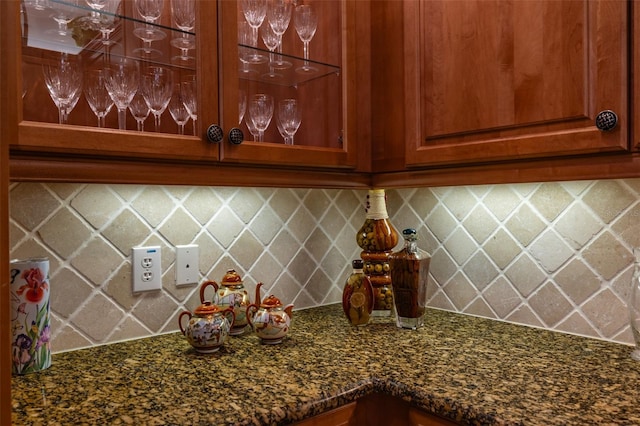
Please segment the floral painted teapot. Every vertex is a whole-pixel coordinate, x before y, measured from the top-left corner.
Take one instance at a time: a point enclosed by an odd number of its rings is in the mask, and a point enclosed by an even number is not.
[[[184,311],[179,315],[178,319],[180,330],[197,352],[204,353],[212,353],[218,351],[225,341],[228,335],[235,316],[232,308],[222,309],[210,302],[206,302],[196,308],[193,314],[188,311]],[[183,325],[183,317],[188,317],[188,322],[185,328]]]
[[[284,306],[278,298],[271,294],[263,300],[260,305],[252,304],[247,307],[246,314],[249,323],[255,331],[263,344],[279,344],[289,331],[294,304]],[[256,303],[261,300],[260,291],[262,283],[258,283],[256,289]]]
[[[200,290],[201,303],[204,303],[204,291],[209,285],[215,288],[215,294],[212,302],[222,309],[230,307],[234,310],[235,318],[230,331],[230,335],[239,335],[244,333],[248,324],[246,313],[246,309],[251,303],[248,293],[245,288],[242,280],[240,276],[234,269],[231,269],[223,276],[220,287],[215,281],[208,281],[203,284]]]

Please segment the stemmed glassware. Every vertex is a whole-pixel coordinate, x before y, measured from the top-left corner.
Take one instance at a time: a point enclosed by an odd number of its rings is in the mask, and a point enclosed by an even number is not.
[[[197,134],[197,128],[196,124],[197,120],[197,85],[196,81],[195,76],[191,76],[190,78],[185,81],[181,82],[181,92],[184,104],[192,120],[193,128],[193,135],[196,136]]]
[[[242,5],[243,13],[247,22],[252,29],[252,46],[257,48],[258,34],[258,29],[262,24],[266,16],[267,8],[267,0],[242,0]],[[252,63],[262,63],[266,61],[265,57],[256,52],[254,52],[247,57],[248,61]]]
[[[43,72],[47,88],[52,100],[58,109],[59,121],[60,125],[66,123],[69,114],[73,109],[77,103],[82,91],[82,68],[79,58],[70,56],[66,53],[61,53],[59,59],[54,63],[45,64],[43,67]]]
[[[253,39],[253,30],[249,24],[244,20],[243,20],[238,23],[238,44],[245,46],[253,46],[257,44],[257,41]],[[239,47],[239,58],[241,62],[241,67],[239,71],[246,75],[251,74],[257,74],[257,71],[253,70],[249,66],[253,58],[253,53],[251,49],[246,47]]]
[[[166,33],[155,26],[161,15],[163,10],[164,0],[135,0],[136,9],[145,22],[143,23],[136,22],[134,34],[144,42],[143,47],[133,51],[147,57],[154,57],[162,55],[160,51],[151,47],[151,42],[161,40],[166,37]]]
[[[177,57],[178,59],[185,60],[193,59],[188,55],[188,51],[195,48],[195,37],[188,33],[193,31],[195,24],[195,0],[171,0],[171,9],[173,20],[178,28],[184,32],[181,33],[171,40],[171,45],[181,50],[181,55]]]
[[[128,106],[129,110],[137,123],[137,131],[144,131],[144,123],[150,113],[150,110],[140,91],[137,91]]]
[[[241,124],[244,118],[246,111],[247,98],[245,90],[241,89],[239,92],[239,124]]]
[[[269,72],[262,77],[275,78],[282,77],[282,75],[274,72],[274,53],[273,53],[280,43],[280,38],[273,30],[271,26],[267,22],[260,27],[260,33],[263,41],[265,45],[270,51],[269,58]]]
[[[105,81],[106,79],[104,70],[100,69],[90,69],[85,73],[84,84],[84,91],[85,97],[90,107],[98,119],[98,127],[105,127],[105,118],[112,108],[114,103],[106,88]]]
[[[173,82],[173,77],[170,69],[158,66],[149,66],[141,78],[141,92],[155,119],[155,130],[158,131],[161,123],[161,116],[167,107],[172,94]]]
[[[315,72],[317,69],[309,64],[309,43],[314,36],[317,28],[318,20],[317,15],[310,5],[300,5],[295,7],[294,16],[294,25],[297,33],[304,45],[304,65],[298,68],[297,71],[302,72]]]
[[[273,116],[274,106],[274,101],[272,95],[262,94],[255,94],[250,100],[248,105],[249,109],[249,115],[252,122],[258,132],[258,141],[262,142],[264,138],[264,133],[268,127]]]
[[[118,117],[119,129],[126,129],[126,111],[139,86],[139,69],[138,62],[130,58],[118,58],[111,61],[105,69],[105,85],[118,111]]]
[[[292,2],[288,0],[270,0],[267,9],[267,20],[274,33],[278,35],[279,40],[277,48],[279,54],[282,54],[282,38],[288,27],[290,22],[292,11]],[[282,69],[290,67],[291,63],[283,59],[281,55],[279,55],[272,63],[273,68]]]
[[[170,114],[178,126],[178,130],[180,135],[184,135],[184,127],[190,118],[190,114],[187,108],[186,108],[180,83],[175,85],[168,107]]]
[[[297,103],[296,99],[284,99],[279,102],[278,107],[278,113],[277,120],[282,128],[287,137],[285,137],[285,144],[294,145],[294,137],[301,123],[301,113]]]
[[[54,13],[50,16],[57,24],[57,29],[45,31],[50,34],[55,41],[63,43],[68,40],[71,35],[67,25],[75,18],[75,12],[78,10],[73,6],[77,5],[77,0],[70,0],[66,3],[57,3],[51,5]]]

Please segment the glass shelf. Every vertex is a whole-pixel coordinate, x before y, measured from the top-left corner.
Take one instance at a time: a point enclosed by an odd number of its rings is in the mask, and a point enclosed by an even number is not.
[[[282,86],[292,87],[296,87],[300,84],[333,74],[340,75],[340,67],[312,60],[305,60],[302,58],[288,54],[271,52],[268,50],[240,44],[237,45],[241,56],[245,55],[258,54],[266,59],[261,63],[250,63],[239,59],[239,75],[240,79]],[[290,64],[285,68],[280,68],[276,66],[269,66],[273,60],[282,60]]]

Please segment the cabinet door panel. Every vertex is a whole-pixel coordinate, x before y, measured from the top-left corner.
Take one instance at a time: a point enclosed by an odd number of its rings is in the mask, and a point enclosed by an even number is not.
[[[407,128],[409,140],[406,155],[406,165],[457,163],[577,154],[627,149],[627,4],[619,1],[540,1],[532,0],[512,2],[481,0],[404,2],[405,43],[408,62],[406,69]],[[596,114],[607,109],[613,110],[619,117],[618,127],[604,133],[595,127]]]
[[[266,80],[261,70],[265,65],[243,64],[238,58],[240,53],[234,35],[238,33],[237,22],[244,20],[240,3],[221,1],[220,14],[226,28],[222,36],[222,56],[221,106],[225,132],[232,127],[239,127],[244,133],[244,142],[234,146],[226,137],[221,146],[220,153],[222,162],[235,163],[340,168],[354,168],[356,164],[356,116],[352,114],[357,100],[355,94],[355,71],[356,39],[367,23],[356,21],[356,9],[368,7],[366,2],[332,0],[311,3],[318,16],[318,29],[309,44],[309,58],[313,61],[329,65],[327,73],[322,66],[316,77],[305,77],[301,74],[296,74],[303,55],[302,44],[295,30],[293,16],[283,37],[282,48],[285,58],[293,63],[292,69],[272,69],[273,73],[286,76]],[[274,97],[274,114],[261,142],[255,141],[247,125],[249,118],[249,99],[256,93],[267,93]],[[277,101],[287,98],[296,98],[302,111],[300,127],[295,135],[293,145],[286,145],[277,127]],[[247,100],[245,114],[240,121],[240,96]],[[301,82],[292,83],[288,78],[297,75]],[[260,38],[257,47],[266,50]]]

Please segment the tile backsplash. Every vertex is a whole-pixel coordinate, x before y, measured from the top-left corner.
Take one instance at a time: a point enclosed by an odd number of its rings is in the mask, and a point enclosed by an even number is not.
[[[227,269],[234,268],[243,276],[252,298],[256,282],[263,281],[267,290],[300,309],[338,302],[352,259],[360,256],[354,235],[363,222],[366,190],[292,189],[75,184],[12,183],[10,190],[11,258],[48,257],[51,263],[52,351],[59,352],[178,330],[177,316],[183,309],[193,310],[199,303],[197,285],[176,286],[174,280],[175,244],[199,244],[201,278],[219,281]],[[396,228],[417,227],[420,246],[432,254],[428,304],[432,307],[623,343],[632,343],[625,302],[632,276],[632,247],[640,245],[640,179],[402,189],[387,191],[388,211]],[[163,290],[133,295],[131,288],[131,246],[160,245],[162,249]]]

